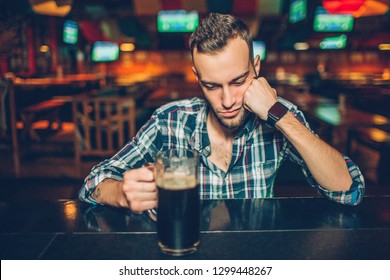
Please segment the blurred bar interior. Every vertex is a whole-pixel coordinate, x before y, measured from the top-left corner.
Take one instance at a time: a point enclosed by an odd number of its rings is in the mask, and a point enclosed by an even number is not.
[[[19,200],[22,186],[29,187],[33,194],[28,198],[64,198],[75,197],[82,178],[86,176],[93,165],[109,155],[137,131],[157,106],[176,99],[202,95],[191,69],[192,63],[188,47],[189,36],[202,18],[212,11],[237,15],[247,23],[254,36],[254,50],[262,59],[261,73],[277,90],[279,95],[297,104],[303,111],[317,133],[341,151],[347,153],[361,168],[368,183],[368,193],[375,190],[382,194],[390,194],[390,185],[386,173],[390,166],[390,22],[389,1],[382,0],[330,1],[312,0],[70,0],[0,0],[0,91],[1,97],[0,124],[0,154],[1,200]],[[280,195],[314,195],[301,189],[304,182],[293,167],[286,164],[278,179]],[[118,122],[116,118],[127,118],[125,123]]]

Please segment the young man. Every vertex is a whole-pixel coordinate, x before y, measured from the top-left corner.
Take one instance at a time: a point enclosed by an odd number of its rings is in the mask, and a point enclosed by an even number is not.
[[[154,156],[157,151],[174,147],[184,147],[198,150],[200,157],[200,197],[204,199],[221,198],[268,198],[273,196],[273,184],[279,167],[284,159],[290,159],[301,166],[310,184],[328,198],[341,203],[355,205],[361,202],[364,192],[364,182],[360,169],[347,157],[342,155],[317,137],[309,128],[302,113],[294,105],[283,99],[278,97],[276,92],[263,77],[258,77],[260,70],[260,57],[252,58],[252,39],[246,24],[233,16],[211,13],[200,25],[190,38],[190,45],[193,62],[193,71],[204,94],[204,100],[196,98],[174,102],[159,108],[137,134],[124,148],[111,158],[95,166],[85,181],[80,193],[80,199],[89,202],[128,208],[135,212],[140,212],[157,206],[157,194],[153,171],[143,166],[146,162],[154,162]]]

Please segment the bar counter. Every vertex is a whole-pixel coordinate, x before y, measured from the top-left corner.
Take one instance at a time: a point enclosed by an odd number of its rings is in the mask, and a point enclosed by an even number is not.
[[[333,259],[390,259],[390,196],[370,196],[364,198],[360,206],[348,206],[340,205],[322,198],[285,198],[242,200],[203,200],[201,206],[201,244],[198,252],[180,259],[268,259],[275,260],[295,259],[299,260],[312,259],[328,260]],[[145,214],[134,214],[124,209],[118,209],[106,206],[92,206],[76,200],[61,200],[59,201],[43,201],[12,204],[0,203],[0,255],[1,259],[59,259],[63,260],[76,259],[123,259],[176,259],[160,252],[157,245],[156,224]]]

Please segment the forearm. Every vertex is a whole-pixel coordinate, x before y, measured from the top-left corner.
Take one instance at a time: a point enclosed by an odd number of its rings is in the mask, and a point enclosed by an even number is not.
[[[312,133],[289,111],[282,119],[278,121],[276,125],[279,130],[285,135],[302,157],[311,173],[318,184],[324,188],[331,191],[348,191],[352,183],[352,179],[350,175],[345,161],[340,153],[329,145],[317,137]]]
[[[110,179],[106,179],[96,186],[95,190],[92,192],[91,197],[93,199],[97,202],[106,205],[117,207],[128,207],[127,201],[124,193],[122,187],[123,182],[118,180]]]

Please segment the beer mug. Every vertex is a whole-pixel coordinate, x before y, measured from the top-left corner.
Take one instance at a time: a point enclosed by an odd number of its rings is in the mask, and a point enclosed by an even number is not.
[[[162,252],[174,256],[180,256],[192,253],[196,251],[200,243],[199,236],[199,202],[198,161],[198,152],[185,149],[170,149],[172,150],[162,151],[157,153],[155,162],[156,182],[158,193],[157,224],[158,244]]]

